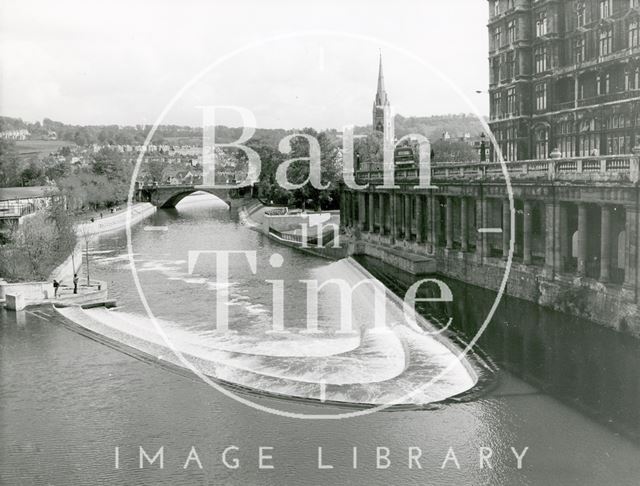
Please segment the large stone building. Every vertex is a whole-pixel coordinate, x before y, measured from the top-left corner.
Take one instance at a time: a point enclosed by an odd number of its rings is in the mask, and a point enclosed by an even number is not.
[[[394,162],[394,182],[390,182],[379,165],[366,160],[356,166],[356,185],[344,185],[341,193],[340,222],[350,253],[371,256],[414,275],[435,273],[496,291],[501,288],[508,294],[589,319],[640,337],[640,190],[640,146],[630,151],[627,146],[638,142],[638,134],[626,126],[632,112],[637,116],[637,104],[623,100],[581,107],[576,99],[572,109],[544,112],[506,119],[504,123],[522,127],[523,140],[517,140],[518,157],[529,157],[529,127],[546,127],[548,140],[540,160],[512,161],[504,166],[495,162],[466,162],[462,160],[431,165],[431,186],[422,185],[420,169],[411,156],[401,161],[396,148]],[[613,132],[630,140],[616,149],[633,152],[613,155],[591,155],[591,149],[607,146],[594,143],[584,150],[590,154],[586,157],[574,157],[588,136],[574,133],[575,143],[571,157],[557,153],[549,158],[546,150],[562,139],[555,129],[564,118],[578,124],[589,117],[599,119],[607,113],[617,113],[625,122],[615,130],[596,132],[606,140]],[[374,128],[380,101],[389,101],[380,80],[374,106]],[[555,72],[538,78],[550,86],[557,86]],[[535,4],[559,7],[568,3],[539,0]],[[528,6],[522,12],[527,19]],[[588,75],[581,71],[580,79]]]
[[[640,0],[489,0],[490,117],[490,124],[505,160],[545,159],[557,148],[556,155],[564,157],[596,155],[630,154],[636,145],[640,145]]]

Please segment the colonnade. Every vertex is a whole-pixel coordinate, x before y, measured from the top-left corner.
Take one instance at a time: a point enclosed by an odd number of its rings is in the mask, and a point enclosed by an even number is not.
[[[358,191],[344,190],[342,194],[341,221],[343,228],[354,231],[363,238],[373,238],[393,246],[434,255],[436,252],[473,254],[481,261],[492,258],[504,259],[508,257],[512,243],[511,232],[512,214],[510,202],[506,197],[490,197],[479,195],[451,195],[399,190],[385,191]],[[604,283],[623,283],[627,286],[636,286],[638,220],[636,205],[588,202],[527,197],[515,197],[514,202],[514,261],[520,264],[541,267],[548,275],[569,274],[597,279]]]

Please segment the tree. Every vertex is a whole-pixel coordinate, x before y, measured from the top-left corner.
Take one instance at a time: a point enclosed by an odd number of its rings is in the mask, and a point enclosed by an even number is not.
[[[433,162],[462,162],[479,161],[479,154],[478,150],[468,143],[457,141],[445,141],[439,140],[432,144],[432,149],[434,153]]]
[[[1,139],[0,140],[0,187],[10,187],[20,185],[21,181],[20,176],[24,167],[19,158],[13,142]]]
[[[371,164],[374,166],[382,167],[384,151],[383,135],[381,132],[369,130],[365,135],[355,138],[354,143],[354,164],[356,164],[356,170],[363,164]]]
[[[26,167],[22,171],[20,177],[22,186],[28,186],[39,185],[44,182],[44,173],[42,163],[36,159],[32,158],[28,163]]]
[[[155,182],[159,183],[162,182],[162,177],[165,167],[165,163],[159,158],[150,158],[146,163],[146,171],[151,182]]]

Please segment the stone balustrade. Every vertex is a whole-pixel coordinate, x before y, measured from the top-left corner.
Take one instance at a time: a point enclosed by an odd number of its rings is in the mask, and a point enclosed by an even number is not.
[[[507,162],[504,164],[493,162],[432,163],[431,168],[431,178],[435,181],[444,179],[451,180],[457,179],[472,180],[504,180],[506,168],[511,179],[524,180],[552,181],[556,180],[567,181],[621,182],[634,184],[638,182],[639,174],[640,155],[615,155],[611,156],[597,156],[531,160]],[[408,167],[396,166],[394,177],[397,182],[418,182],[418,169],[413,165]],[[383,181],[383,170],[378,170],[356,171],[356,180],[360,185],[368,182],[377,183]]]

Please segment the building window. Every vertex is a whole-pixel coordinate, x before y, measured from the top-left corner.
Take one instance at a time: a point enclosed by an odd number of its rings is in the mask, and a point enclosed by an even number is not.
[[[606,151],[607,155],[623,154],[628,152],[631,148],[630,143],[630,135],[626,132],[627,124],[627,120],[624,114],[620,113],[611,115],[605,120],[606,138]]]
[[[640,0],[630,0],[630,7],[632,8],[636,8],[640,7]]]
[[[510,80],[514,78],[515,74],[515,57],[513,52],[508,52],[506,55],[506,63],[505,61],[507,78]]]
[[[636,47],[640,46],[640,21],[636,18],[629,23],[628,30],[628,48]]]
[[[518,159],[517,154],[517,130],[515,127],[511,127],[506,130],[506,139],[502,149],[503,155],[507,161],[513,161]]]
[[[634,89],[636,90],[640,90],[640,68],[638,67],[636,67],[634,75]]]
[[[599,38],[599,56],[605,56],[612,53],[612,46],[613,32],[611,27],[606,27],[600,31]]]
[[[536,108],[537,111],[541,111],[546,110],[547,104],[547,87],[546,83],[540,83],[535,86],[535,90]]]
[[[499,16],[500,14],[500,0],[494,0],[493,8],[494,14],[494,16]]]
[[[624,91],[628,91],[632,89],[631,88],[630,82],[631,82],[629,70],[627,67],[624,72]]]
[[[515,20],[513,20],[508,23],[507,33],[508,37],[508,43],[513,44],[516,40],[516,25]]]
[[[612,13],[612,0],[600,0],[599,6],[600,8],[600,18],[603,19],[609,17]]]
[[[502,100],[501,93],[497,92],[493,94],[493,101],[492,105],[493,117],[495,119],[500,118],[502,115]]]
[[[585,42],[583,38],[577,38],[574,43],[574,63],[579,64],[585,61]]]
[[[548,68],[548,52],[546,46],[537,46],[534,52],[535,65],[536,69],[536,73],[540,73],[546,71]]]
[[[545,12],[540,12],[536,20],[536,36],[539,37],[543,36],[547,34],[547,17]]]
[[[584,120],[580,122],[579,144],[578,151],[580,156],[587,156],[599,153],[599,133],[596,132],[596,119],[591,119],[589,120]]]
[[[573,156],[574,152],[575,140],[575,135],[573,129],[573,121],[564,121],[559,124],[558,129],[558,146],[561,152],[563,157],[569,157]]]
[[[507,114],[512,115],[516,114],[516,95],[515,88],[509,88],[507,91]]]
[[[492,62],[492,82],[496,84],[499,82],[500,63],[498,59],[496,57]]]
[[[578,27],[583,26],[586,24],[586,6],[584,1],[578,1],[576,5],[577,25]]]
[[[541,128],[535,131],[535,155],[537,159],[543,159],[548,157],[549,149],[548,151],[549,139],[549,130],[546,128]]]
[[[501,46],[501,29],[500,27],[496,27],[494,31],[494,49],[499,49]]]
[[[610,93],[610,82],[611,78],[609,73],[607,73],[603,76],[599,75],[596,78],[596,91],[597,95],[604,95]]]

